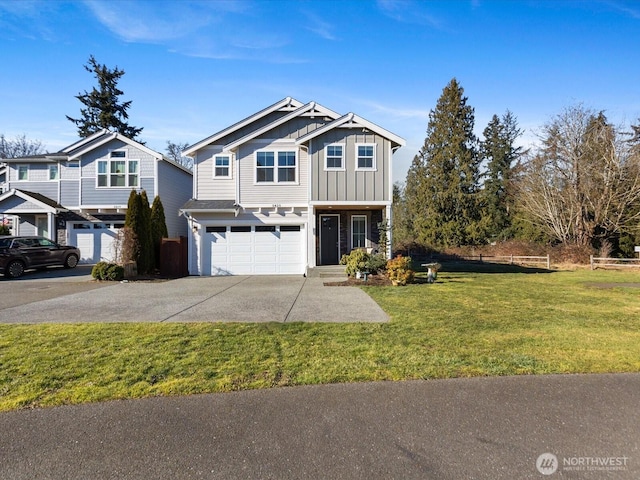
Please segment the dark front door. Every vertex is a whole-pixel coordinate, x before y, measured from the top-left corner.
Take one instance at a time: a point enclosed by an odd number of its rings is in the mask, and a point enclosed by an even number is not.
[[[323,265],[337,265],[339,262],[339,215],[320,215],[320,263]]]

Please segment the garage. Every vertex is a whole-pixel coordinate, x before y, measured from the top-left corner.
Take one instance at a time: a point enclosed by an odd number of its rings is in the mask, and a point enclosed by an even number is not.
[[[110,262],[115,260],[115,241],[119,231],[124,225],[120,223],[73,222],[68,225],[69,237],[69,244],[77,246],[80,249],[81,255],[80,263],[93,264],[103,261],[108,261]]]
[[[203,275],[242,275],[265,274],[304,274],[304,227],[300,225],[235,225],[233,226],[206,226],[203,235]]]

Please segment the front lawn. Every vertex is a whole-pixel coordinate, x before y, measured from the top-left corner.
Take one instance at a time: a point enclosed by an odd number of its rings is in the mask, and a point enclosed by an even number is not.
[[[579,271],[548,273],[440,273],[436,285],[418,284],[405,287],[363,287],[392,318],[389,324],[154,324],[0,325],[0,410],[78,403],[121,398],[228,391],[242,389],[337,382],[458,377],[467,376],[559,373],[640,372],[640,289],[628,284],[640,283],[640,272]]]

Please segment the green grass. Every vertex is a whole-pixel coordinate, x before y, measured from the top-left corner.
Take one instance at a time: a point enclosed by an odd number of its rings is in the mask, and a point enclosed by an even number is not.
[[[419,284],[402,287],[363,287],[392,318],[388,324],[158,324],[0,325],[0,410],[6,410],[149,396],[214,392],[293,385],[376,380],[394,380],[494,375],[613,372],[640,372],[640,288],[595,288],[591,283],[640,282],[639,273],[600,271],[547,273],[441,273],[435,285]]]

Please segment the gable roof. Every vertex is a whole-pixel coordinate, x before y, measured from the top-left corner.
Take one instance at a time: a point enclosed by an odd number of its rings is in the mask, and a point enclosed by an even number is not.
[[[241,138],[224,146],[223,150],[227,151],[235,148],[289,121],[294,118],[307,114],[311,114],[316,113],[320,115],[328,116],[334,120],[338,118],[339,114],[315,102],[310,102],[267,125],[255,130]]]
[[[57,213],[65,211],[69,211],[67,209],[55,201],[44,195],[38,193],[16,189],[11,189],[0,196],[0,202],[4,201],[4,200],[13,196],[19,197],[26,201],[29,201],[41,207],[46,211],[53,213]]]
[[[291,97],[287,97],[260,111],[204,139],[199,142],[188,147],[183,151],[183,155],[190,156],[198,150],[207,145],[211,144],[220,139],[278,110],[290,110],[292,111],[303,106],[303,104],[297,100]]]
[[[94,134],[86,139],[91,138],[91,141],[85,142],[76,142],[80,144],[75,148],[67,152],[69,160],[73,160],[92,150],[113,140],[118,140],[131,146],[143,151],[153,157],[162,159],[163,155],[147,147],[136,141],[116,132],[111,132],[108,130],[104,130],[98,135]]]
[[[324,133],[337,128],[360,128],[368,130],[386,138],[398,146],[402,146],[406,145],[406,141],[402,138],[383,128],[353,113],[349,113],[341,117],[300,137],[296,139],[296,144],[300,145]]]

